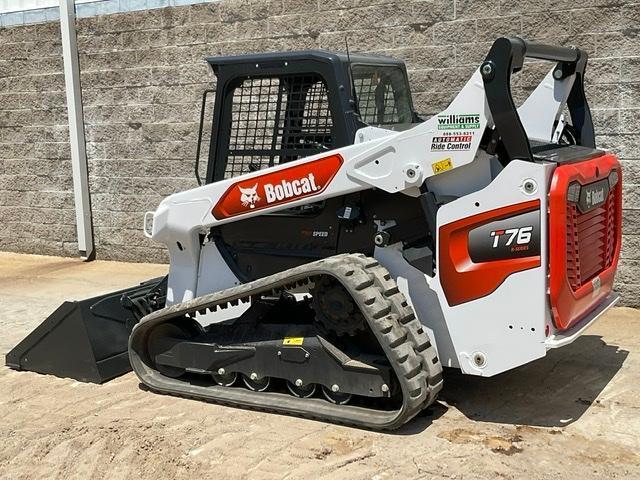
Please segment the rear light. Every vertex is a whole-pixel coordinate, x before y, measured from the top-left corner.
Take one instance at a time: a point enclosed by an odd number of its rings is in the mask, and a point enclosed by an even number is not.
[[[612,290],[621,245],[621,172],[619,163],[614,155],[605,155],[593,159],[557,167],[552,178],[549,202],[549,252],[550,266],[549,292],[555,327],[561,330],[569,328],[587,314]]]

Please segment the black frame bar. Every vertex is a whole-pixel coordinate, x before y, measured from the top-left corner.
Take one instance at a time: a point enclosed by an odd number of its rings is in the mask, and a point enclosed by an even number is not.
[[[595,149],[595,138],[592,118],[584,91],[584,76],[588,55],[583,49],[547,45],[528,41],[517,37],[502,37],[495,41],[480,69],[485,88],[485,92],[496,130],[500,138],[509,161],[516,159],[534,161],[530,144],[514,103],[511,93],[510,79],[512,74],[522,69],[525,57],[557,62],[554,78],[561,79],[576,73],[576,78],[567,100],[567,104],[576,133],[577,144]]]
[[[208,95],[211,93],[215,93],[215,89],[207,89],[203,92],[200,118],[200,122],[197,143],[196,156],[195,167],[194,165],[195,175],[196,179],[199,186],[201,186],[202,182],[199,171],[200,158],[202,141],[204,123],[206,107],[207,103],[206,103]]]

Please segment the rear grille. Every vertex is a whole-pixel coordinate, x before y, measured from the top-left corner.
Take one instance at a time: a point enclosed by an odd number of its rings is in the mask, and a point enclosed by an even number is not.
[[[613,188],[609,193],[605,203],[599,207],[584,213],[580,212],[576,204],[568,203],[567,208],[566,229],[567,235],[566,242],[567,278],[574,292],[585,284],[589,282],[601,272],[612,265],[615,256],[617,235],[616,226],[616,218],[617,188]]]
[[[555,168],[549,192],[549,296],[554,325],[560,331],[565,331],[579,322],[612,292],[621,245],[622,174],[617,158],[610,153],[583,161],[560,165]]]

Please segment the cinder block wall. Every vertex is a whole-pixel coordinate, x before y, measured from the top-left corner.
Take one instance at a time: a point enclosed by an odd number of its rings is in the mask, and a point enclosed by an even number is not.
[[[587,76],[588,96],[595,119],[599,146],[615,151],[625,164],[624,195],[623,257],[617,283],[628,305],[640,305],[640,50],[640,2],[589,0],[420,0],[370,1],[348,0],[224,0],[220,2],[84,18],[77,22],[93,209],[98,258],[135,261],[167,261],[164,251],[141,234],[142,213],[153,209],[164,196],[196,185],[193,172],[201,93],[215,82],[204,61],[204,56],[312,48],[343,49],[346,35],[351,49],[393,55],[407,61],[415,104],[420,112],[430,115],[445,107],[482,60],[496,36],[512,34],[559,45],[579,45],[591,53]],[[0,29],[0,250],[61,255],[76,255],[74,216],[59,31],[56,22]],[[533,68],[516,79],[516,97],[525,94],[539,78],[542,69]]]
[[[77,251],[70,157],[59,26],[54,23],[0,29],[0,250],[59,255],[74,255]]]

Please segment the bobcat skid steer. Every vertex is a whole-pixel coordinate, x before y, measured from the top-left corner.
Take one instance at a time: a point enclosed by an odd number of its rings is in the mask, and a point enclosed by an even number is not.
[[[167,197],[156,210],[145,215],[145,234],[169,248],[169,276],[106,297],[65,304],[6,357],[11,367],[100,382],[128,370],[130,364],[142,383],[154,391],[377,429],[396,429],[434,401],[443,384],[442,366],[456,368],[469,375],[492,376],[542,357],[548,350],[569,344],[619,299],[612,289],[621,243],[621,167],[616,157],[595,148],[593,125],[583,88],[587,54],[579,49],[542,45],[515,38],[500,38],[447,109],[424,121],[414,111],[404,63],[387,57],[311,51],[261,54],[207,59],[218,78],[205,185]],[[522,69],[526,57],[552,62],[548,74],[518,109],[510,92],[511,76]]]

